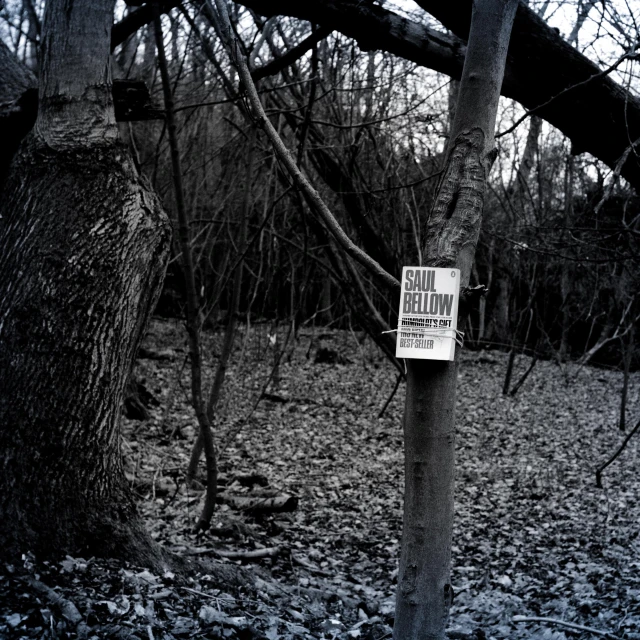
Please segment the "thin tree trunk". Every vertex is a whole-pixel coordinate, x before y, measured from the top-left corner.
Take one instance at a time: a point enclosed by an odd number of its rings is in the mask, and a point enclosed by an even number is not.
[[[568,340],[571,316],[569,306],[569,301],[571,294],[572,273],[569,261],[564,259],[562,263],[561,280],[562,312],[561,339],[558,357],[561,362],[566,361],[569,350]],[[572,148],[566,160],[564,219],[565,228],[564,232],[567,236],[573,215],[574,203],[574,187],[575,159]],[[595,4],[595,0],[587,0],[584,4],[580,2],[578,14],[575,25],[568,39],[569,44],[576,44],[579,32],[587,17],[590,10]]]
[[[503,395],[507,395],[510,387],[512,378],[516,355],[515,340],[510,350],[509,355],[502,391]]]
[[[525,146],[514,184],[509,187],[508,194],[516,213],[520,218],[521,223],[527,223],[527,211],[526,202],[530,199],[528,195],[528,181],[534,165],[535,157],[538,151],[540,133],[543,121],[535,115],[530,120]],[[520,321],[511,336],[511,342],[507,367],[502,392],[506,396],[510,387],[518,348],[516,343],[520,326]],[[498,299],[505,305],[503,298],[504,294],[501,287]],[[507,319],[506,326],[508,326],[508,296],[507,299]],[[532,305],[532,298],[526,308],[530,309]],[[526,347],[526,338],[523,343]]]
[[[631,325],[625,346],[623,340],[623,386],[621,394],[619,425],[620,431],[624,432],[626,428],[626,415],[631,364],[633,357],[635,342],[635,326]]]
[[[38,37],[40,33],[41,26],[32,0],[23,0],[23,7],[27,15],[27,21],[28,25],[27,36],[28,41],[27,48],[27,58],[25,62],[29,69],[34,71],[37,69],[38,47]]]
[[[571,294],[571,285],[572,279],[571,266],[568,259],[563,259],[561,266],[561,294],[562,298],[561,315],[561,338],[558,357],[562,363],[567,359],[569,349],[568,342],[571,317],[569,305],[569,301]],[[565,191],[564,216],[564,221],[565,229],[563,233],[566,237],[568,233],[568,229],[571,223],[573,210],[574,186],[574,156],[570,153],[566,160]]]
[[[578,39],[578,35],[592,8],[597,4],[597,0],[580,0],[578,12],[574,26],[567,40],[571,44],[576,44]]]
[[[321,310],[320,319],[323,325],[327,326],[331,323],[332,317],[332,295],[331,297],[332,283],[331,278],[328,277],[323,280],[321,295]]]
[[[143,79],[149,87],[153,86],[156,73],[156,46],[154,33],[155,31],[153,21],[145,27],[143,42],[144,42],[144,50],[141,70]]]
[[[458,361],[446,362],[423,360],[407,360],[408,375],[404,422],[405,444],[405,505],[394,631],[394,640],[443,640],[453,593],[450,583],[450,571],[453,513],[455,402]],[[460,268],[462,287],[468,286],[481,220],[487,175],[495,157],[494,128],[510,32],[518,2],[514,0],[478,0],[474,5],[466,59],[459,91],[458,105],[448,147],[448,159],[427,226],[426,256],[428,265]],[[463,317],[458,326],[465,326]]]
[[[538,356],[536,351],[533,357],[530,365],[518,381],[513,387],[509,393],[509,395],[513,397],[523,385],[533,370],[538,360]],[[506,393],[504,389],[502,393]]]
[[[493,330],[493,340],[498,342],[501,345],[507,344],[509,337],[509,322],[510,314],[509,309],[510,287],[510,276],[504,271],[500,276],[498,282],[498,293],[494,311]]]
[[[515,184],[513,190],[513,195],[517,205],[521,204],[524,212],[524,200],[528,195],[528,181],[535,162],[536,155],[539,147],[539,138],[542,127],[542,119],[536,116],[532,116],[530,122],[525,146],[520,164],[518,170]]]
[[[39,112],[35,128],[14,159],[0,202],[0,473],[0,549],[3,554],[31,550],[45,555],[84,554],[114,555],[159,567],[163,557],[144,531],[124,477],[120,449],[120,411],[126,380],[148,317],[158,297],[168,256],[170,227],[158,201],[140,179],[125,148],[118,144],[111,90],[109,46],[114,0],[47,0],[44,18]]]
[[[154,19],[155,37],[163,89],[172,166],[172,173],[178,222],[178,235],[186,288],[187,325],[191,370],[191,400],[197,419],[206,459],[207,475],[206,495],[202,513],[197,524],[198,529],[207,530],[215,508],[217,488],[217,464],[214,440],[203,394],[201,339],[201,311],[195,281],[195,273],[188,218],[185,201],[180,156],[178,145],[172,91],[165,51],[159,8],[155,7],[156,14]]]
[[[207,403],[207,413],[210,424],[213,424],[216,409],[220,399],[230,357],[234,346],[237,315],[239,310],[242,284],[243,268],[243,254],[245,250],[247,239],[247,228],[252,200],[252,192],[251,187],[253,179],[255,161],[256,127],[251,130],[249,149],[247,156],[245,180],[245,189],[237,244],[238,262],[235,268],[231,301],[228,311],[227,325],[224,337],[223,344],[214,379]],[[191,483],[197,477],[197,469],[204,445],[203,433],[200,432],[192,450],[187,473],[187,482]]]

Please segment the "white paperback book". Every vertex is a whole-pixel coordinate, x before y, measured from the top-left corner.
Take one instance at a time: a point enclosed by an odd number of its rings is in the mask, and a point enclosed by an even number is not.
[[[396,357],[401,358],[444,360],[454,361],[457,333],[457,321],[460,281],[460,273],[459,269],[422,267],[403,267],[397,336]]]

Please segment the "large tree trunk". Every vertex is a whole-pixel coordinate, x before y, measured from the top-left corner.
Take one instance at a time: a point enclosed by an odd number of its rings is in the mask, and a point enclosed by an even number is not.
[[[140,179],[125,148],[117,142],[109,66],[109,46],[114,0],[47,0],[43,26],[43,58],[40,76],[40,109],[34,129],[15,157],[2,195],[0,210],[0,481],[0,547],[5,554],[29,550],[48,555],[74,553],[122,556],[156,565],[161,561],[139,520],[122,471],[119,430],[120,410],[126,379],[145,324],[159,293],[168,255],[170,225],[157,200]]]
[[[457,375],[457,363],[425,360],[407,360],[408,371],[404,421],[405,445],[405,495],[403,529],[394,628],[394,640],[443,640],[453,593],[450,583],[450,568],[453,514],[455,411]],[[496,115],[509,38],[518,0],[475,0],[468,49],[461,81],[455,117],[448,148],[447,163],[427,226],[426,256],[428,266],[460,268],[461,287],[468,286],[481,221],[486,180],[495,156],[494,133]],[[460,317],[457,326],[465,327],[465,317]]]

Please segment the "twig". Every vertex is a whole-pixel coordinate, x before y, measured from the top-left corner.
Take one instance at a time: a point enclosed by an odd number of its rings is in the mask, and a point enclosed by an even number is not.
[[[634,428],[626,437],[619,448],[617,450],[609,459],[607,462],[606,462],[596,470],[596,483],[598,488],[602,488],[601,477],[604,470],[611,464],[612,464],[625,448],[627,444],[631,438],[636,432],[640,427],[640,419]]]
[[[271,547],[246,551],[235,551],[217,550],[216,553],[224,558],[234,560],[252,560],[266,558],[274,558],[282,552],[282,547],[278,546],[274,547]]]
[[[397,377],[395,385],[392,391],[384,405],[378,414],[378,418],[382,418],[388,406],[391,402],[395,395],[399,387],[401,381],[403,376],[401,372]]]
[[[552,618],[514,615],[513,620],[515,622],[542,622],[587,632],[607,638],[611,640],[620,640],[620,638],[608,632],[577,624]]]

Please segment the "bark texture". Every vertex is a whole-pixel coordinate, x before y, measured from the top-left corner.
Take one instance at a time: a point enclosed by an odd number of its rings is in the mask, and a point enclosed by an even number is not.
[[[31,550],[43,555],[84,554],[123,556],[157,566],[162,558],[139,522],[122,470],[119,433],[120,411],[126,380],[147,319],[159,293],[167,260],[170,231],[168,221],[155,196],[143,185],[125,148],[117,143],[109,70],[109,32],[113,14],[113,0],[48,0],[43,25],[43,64],[40,75],[40,109],[36,126],[12,162],[0,206],[0,459],[0,548],[5,555]]]
[[[30,69],[11,52],[4,42],[0,41],[0,139],[4,142],[0,148],[0,190],[11,161],[20,143],[34,126],[39,108],[38,81]],[[159,119],[164,117],[164,113],[152,103],[149,91],[144,82],[126,79],[120,79],[102,89],[95,88],[87,93],[89,98],[102,101],[102,106],[96,105],[103,110],[108,102],[113,101],[116,121],[127,121]],[[48,113],[65,108],[72,114],[74,106],[82,112],[84,103],[77,87],[70,94],[65,87],[47,89],[50,99],[56,104]],[[99,91],[108,91],[113,95],[98,97]],[[55,90],[61,92],[54,97]],[[74,85],[78,78],[73,78]]]
[[[21,142],[33,127],[37,117],[39,105],[38,92],[38,81],[32,72],[0,40],[0,139],[4,142],[0,148],[0,190],[5,179],[10,163]],[[125,79],[115,80],[111,89],[116,121],[127,121],[162,119],[165,113],[152,103],[148,87],[141,81]]]
[[[453,519],[455,416],[454,415],[457,369],[456,362],[407,360],[407,384],[404,421],[405,451],[405,487],[403,533],[394,627],[395,640],[443,639],[452,599],[450,580],[451,540]]]
[[[81,2],[81,12],[73,0],[56,3],[52,10],[45,11],[42,42],[43,59],[40,72],[39,85],[40,108],[35,126],[39,136],[53,148],[89,147],[97,143],[115,143],[118,135],[111,95],[110,57],[104,55],[105,35],[109,35],[113,19],[113,2],[102,0],[98,2]]]
[[[450,582],[450,569],[453,516],[455,415],[457,363],[423,360],[407,360],[407,390],[404,419],[405,451],[405,495],[403,529],[394,629],[394,640],[443,640],[453,592]],[[477,0],[474,4],[472,29],[453,122],[445,169],[427,225],[425,253],[427,266],[456,267],[461,270],[461,287],[468,286],[481,220],[486,183],[495,155],[493,135],[509,37],[518,0]],[[458,327],[465,327],[466,317],[458,317]]]
[[[34,137],[13,164],[0,211],[0,382],[0,485],[0,538],[3,550],[36,550],[43,553],[77,552],[121,555],[144,540],[122,471],[119,436],[120,411],[125,383],[144,325],[158,295],[166,263],[169,228],[157,201],[141,184],[124,150],[118,147],[55,152]]]

